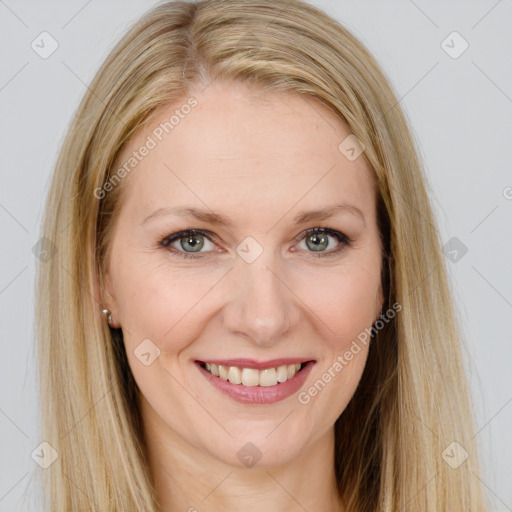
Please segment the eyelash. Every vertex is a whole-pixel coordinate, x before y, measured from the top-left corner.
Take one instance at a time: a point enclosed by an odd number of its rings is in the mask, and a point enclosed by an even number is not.
[[[177,250],[169,245],[175,241],[190,236],[202,235],[212,242],[213,233],[199,229],[190,229],[165,236],[158,241],[158,246],[171,251],[172,253],[184,258],[189,259],[201,258],[203,253],[197,253],[196,254]],[[317,227],[306,230],[296,237],[294,241],[299,242],[308,236],[315,234],[324,234],[333,236],[340,242],[339,246],[334,250],[329,252],[322,252],[306,251],[312,253],[313,256],[322,258],[335,256],[345,248],[351,244],[352,240],[344,234],[338,231],[328,228],[323,228]]]

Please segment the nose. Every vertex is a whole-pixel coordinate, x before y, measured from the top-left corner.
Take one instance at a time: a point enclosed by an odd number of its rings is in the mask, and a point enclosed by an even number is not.
[[[298,321],[300,317],[297,299],[290,289],[283,271],[282,266],[277,265],[271,255],[271,251],[264,251],[254,262],[248,263],[241,258],[237,258],[234,269],[230,272],[228,300],[224,309],[224,326],[234,336],[242,336],[254,343],[260,345],[273,345],[287,333]]]

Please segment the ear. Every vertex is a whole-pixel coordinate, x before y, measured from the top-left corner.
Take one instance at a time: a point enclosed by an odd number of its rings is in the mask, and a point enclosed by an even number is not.
[[[115,296],[113,292],[112,281],[111,277],[108,272],[104,277],[103,281],[105,282],[102,284],[101,291],[102,303],[113,313],[114,306],[115,302]]]
[[[101,309],[106,309],[110,310],[111,316],[111,321],[109,325],[114,328],[118,328],[121,326],[115,321],[118,317],[118,308],[117,303],[113,289],[111,274],[108,271],[103,277],[103,282],[101,285],[98,279],[97,282],[97,289],[98,295],[100,299],[99,301]]]

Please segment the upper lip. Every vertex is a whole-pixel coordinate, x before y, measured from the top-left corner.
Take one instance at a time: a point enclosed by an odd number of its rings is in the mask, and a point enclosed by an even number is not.
[[[265,361],[258,361],[246,358],[228,359],[210,359],[198,360],[198,362],[211,363],[227,367],[250,368],[260,370],[268,368],[275,368],[284,365],[289,365],[297,363],[305,363],[309,361],[314,361],[313,359],[309,358],[291,357],[293,358],[282,358]]]

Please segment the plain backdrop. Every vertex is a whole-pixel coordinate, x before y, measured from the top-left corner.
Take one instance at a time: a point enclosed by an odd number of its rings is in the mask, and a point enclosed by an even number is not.
[[[455,1],[397,0],[382,2],[365,0],[311,1],[337,19],[366,44],[388,75],[410,122],[426,172],[446,254],[459,317],[464,330],[464,346],[477,417],[475,436],[482,445],[484,467],[480,476],[495,511],[512,511],[512,371],[512,336],[510,326],[512,314],[512,30],[512,1]],[[56,1],[0,0],[0,131],[1,163],[0,210],[1,247],[0,252],[0,511],[37,510],[37,491],[33,478],[41,469],[30,456],[42,441],[38,432],[38,403],[34,349],[34,283],[36,259],[33,249],[40,237],[39,229],[44,201],[55,160],[73,112],[102,61],[131,23],[157,2],[138,0],[78,0]],[[51,50],[52,39],[59,45],[47,59],[32,47],[46,36],[45,52]]]

